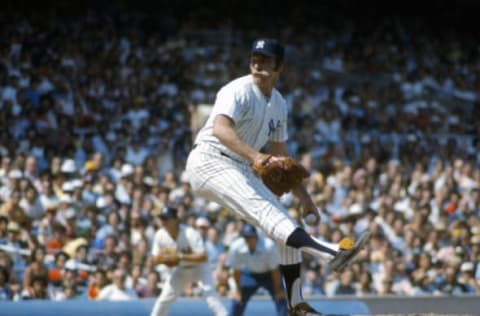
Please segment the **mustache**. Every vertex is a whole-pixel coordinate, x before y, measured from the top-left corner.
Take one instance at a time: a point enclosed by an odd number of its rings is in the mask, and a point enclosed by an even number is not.
[[[255,76],[262,76],[267,77],[265,76],[270,76],[271,74],[270,72],[263,70],[259,70],[261,71],[253,71],[252,75],[253,74]]]

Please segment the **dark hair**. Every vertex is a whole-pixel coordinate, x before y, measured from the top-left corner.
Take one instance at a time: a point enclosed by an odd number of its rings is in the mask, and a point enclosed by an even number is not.
[[[110,235],[105,236],[104,241],[108,239],[112,239],[116,245],[118,242],[118,240],[116,236],[112,234],[108,234]]]
[[[41,282],[43,286],[47,286],[48,285],[48,281],[46,277],[44,276],[38,275],[36,275],[32,277],[31,285],[32,284],[34,284],[36,282]]]
[[[106,270],[100,267],[97,267],[97,268],[94,273],[95,274],[99,273],[102,274],[105,278],[106,274]]]
[[[76,247],[75,252],[77,253],[80,249],[85,248],[88,252],[88,245],[86,244],[80,244],[80,245]]]
[[[8,283],[10,275],[9,271],[6,267],[2,266],[0,266],[0,273],[3,274],[4,278],[6,283]]]
[[[57,222],[56,221],[53,225],[52,230],[54,232],[59,232],[63,234],[66,233],[66,228],[61,224]]]
[[[63,255],[67,260],[71,257],[67,254],[67,253],[63,251],[58,251],[60,252],[57,252],[54,256],[55,261],[57,261],[59,257]]]
[[[43,251],[43,254],[46,255],[46,251],[44,247],[40,246],[36,246],[38,247],[35,247],[31,253],[30,257],[30,261],[33,263],[36,259],[36,255],[39,250]]]
[[[118,252],[117,258],[120,259],[122,257],[126,257],[129,261],[130,263],[132,260],[132,256],[130,251],[124,250],[119,253]]]

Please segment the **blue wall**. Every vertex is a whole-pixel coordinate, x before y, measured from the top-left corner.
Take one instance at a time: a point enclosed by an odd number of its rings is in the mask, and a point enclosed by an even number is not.
[[[59,302],[53,301],[34,301],[12,302],[0,302],[0,316],[7,316],[111,316],[148,316],[155,300],[149,299],[147,300],[139,300],[128,302],[101,302],[85,300],[76,300]],[[363,302],[350,300],[340,301],[317,300],[309,302],[321,312],[328,314],[369,314],[368,308]],[[191,299],[181,298],[172,305],[168,316],[194,316],[212,315],[206,304],[200,299]],[[275,315],[275,310],[272,301],[265,299],[257,299],[251,301],[247,306],[246,312],[244,316],[271,315]],[[227,306],[229,302],[225,299],[223,303]]]

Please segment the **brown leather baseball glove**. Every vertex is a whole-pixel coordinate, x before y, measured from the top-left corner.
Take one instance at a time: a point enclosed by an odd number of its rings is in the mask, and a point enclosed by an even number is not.
[[[172,267],[177,266],[180,261],[178,254],[176,249],[170,248],[163,248],[155,258],[155,262],[158,264],[164,264],[170,267]]]
[[[257,159],[253,163],[252,167],[256,175],[260,177],[265,185],[275,194],[279,196],[291,191],[294,188],[300,185],[305,178],[307,178],[310,174],[303,166],[292,158],[287,156],[276,156],[263,154]]]

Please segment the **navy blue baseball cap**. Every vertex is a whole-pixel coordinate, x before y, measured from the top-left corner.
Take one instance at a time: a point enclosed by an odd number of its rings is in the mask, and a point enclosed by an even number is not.
[[[161,219],[176,218],[177,218],[177,209],[170,207],[164,207],[160,212],[158,215]]]
[[[276,39],[266,38],[261,38],[254,41],[251,50],[251,54],[256,53],[276,58],[278,60],[283,60],[284,58],[285,50],[282,44],[279,43]]]
[[[244,237],[257,237],[257,231],[255,227],[253,225],[249,224],[245,224],[242,228],[241,231],[241,235]]]

